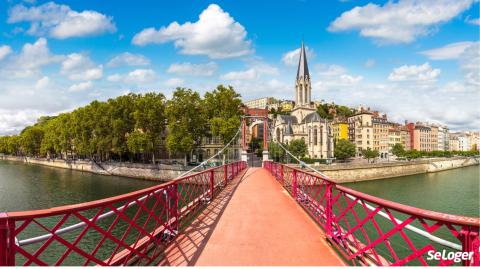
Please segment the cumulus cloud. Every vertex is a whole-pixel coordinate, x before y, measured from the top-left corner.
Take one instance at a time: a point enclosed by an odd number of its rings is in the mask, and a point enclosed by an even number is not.
[[[294,66],[298,65],[300,53],[301,48],[298,48],[296,49],[283,54],[282,58],[282,62],[286,65],[290,66]],[[311,59],[315,57],[315,54],[313,50],[308,47],[305,47],[307,58],[307,59]]]
[[[478,91],[478,86],[480,86],[480,42],[476,42],[478,43],[473,44],[469,47],[461,54],[459,59],[460,67],[463,73],[464,73],[465,81],[468,85],[476,86]]]
[[[438,25],[449,21],[469,8],[475,0],[400,0],[398,1],[389,1],[382,6],[376,4],[370,3],[364,6],[358,6],[350,10],[343,13],[329,25],[328,30],[332,32],[336,32],[358,30],[361,36],[372,38],[380,43],[409,43],[414,41],[417,37],[427,35],[435,30]]]
[[[7,57],[12,51],[11,47],[7,45],[3,45],[1,46],[0,47],[0,61]]]
[[[87,56],[83,54],[77,53],[73,53],[68,55],[62,63],[61,68],[61,74],[65,75],[71,80],[84,81],[101,79],[103,76],[103,65],[97,65]]]
[[[155,80],[156,76],[156,74],[154,70],[150,69],[136,69],[124,75],[116,74],[111,75],[107,77],[107,80],[111,82],[122,82],[135,84],[136,83],[142,83],[151,82]]]
[[[405,81],[409,81],[430,82],[435,81],[440,74],[442,70],[432,68],[428,62],[421,65],[404,65],[394,69],[389,75],[388,78],[391,81],[398,81],[396,82]]]
[[[221,79],[226,80],[252,80],[256,78],[257,77],[257,73],[255,69],[252,68],[244,71],[234,71],[226,73],[221,76]]]
[[[74,92],[87,90],[92,88],[93,86],[93,85],[92,81],[84,81],[86,82],[81,82],[77,84],[74,84],[69,87],[69,91],[70,91]]]
[[[471,19],[467,20],[467,23],[474,25],[478,25],[476,26],[480,25],[480,18],[475,18],[477,19]]]
[[[252,53],[251,41],[247,39],[247,33],[244,27],[230,16],[230,14],[224,11],[217,4],[210,4],[200,15],[198,21],[181,24],[177,22],[172,22],[166,27],[161,27],[158,31],[154,28],[147,28],[136,34],[132,39],[132,43],[136,45],[143,46],[150,44],[160,44],[173,41],[176,47],[179,48],[182,54],[193,55],[206,55],[213,59],[238,57]]]
[[[443,60],[458,59],[463,52],[468,48],[478,42],[465,41],[463,42],[458,42],[449,44],[439,48],[436,48],[420,52],[421,54],[426,55],[429,59],[434,60]]]
[[[21,52],[17,55],[13,56],[8,63],[3,65],[0,68],[0,74],[3,74],[3,76],[8,77],[25,78],[34,76],[40,74],[40,68],[43,66],[58,62],[62,60],[64,56],[58,55],[53,55],[50,51],[47,44],[47,40],[44,38],[39,38],[36,42],[32,43],[26,43],[22,48]]]
[[[140,54],[134,54],[127,52],[125,52],[121,54],[114,57],[107,63],[107,67],[129,66],[145,66],[150,64],[150,60],[146,57]]]
[[[35,87],[37,89],[44,89],[49,85],[50,81],[49,77],[47,76],[45,76],[43,77],[36,82]]]
[[[211,76],[216,72],[218,68],[217,64],[213,62],[209,62],[204,64],[195,64],[187,62],[183,63],[175,63],[171,65],[170,66],[167,70],[167,73],[177,74],[180,75],[203,76]]]
[[[178,78],[171,78],[166,81],[165,82],[164,84],[168,87],[182,87],[182,85],[186,82],[182,79]]]
[[[26,33],[39,36],[48,36],[59,39],[64,39],[74,37],[78,37],[98,35],[109,32],[112,33],[116,31],[116,28],[112,18],[92,10],[87,10],[80,12],[75,11],[66,5],[59,5],[53,2],[49,2],[39,6],[27,7],[21,4],[15,6],[9,11],[7,23],[17,23],[26,22],[30,23],[30,27]]]

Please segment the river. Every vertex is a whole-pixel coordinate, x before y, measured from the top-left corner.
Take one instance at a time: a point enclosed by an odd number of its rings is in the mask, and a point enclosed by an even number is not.
[[[4,211],[17,211],[50,208],[65,205],[91,201],[130,192],[151,186],[160,183],[151,181],[113,176],[107,176],[84,172],[74,171],[66,169],[46,167],[39,165],[29,165],[18,162],[0,160],[0,212]]]
[[[440,212],[466,216],[472,216],[476,217],[480,216],[480,167],[477,165],[434,173],[422,174],[385,179],[341,184],[347,187],[375,196],[400,203],[420,208]]]

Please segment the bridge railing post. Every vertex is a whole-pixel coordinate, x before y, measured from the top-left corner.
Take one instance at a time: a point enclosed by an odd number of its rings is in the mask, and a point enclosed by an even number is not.
[[[460,240],[462,244],[462,252],[473,253],[473,254],[470,260],[466,259],[462,260],[462,266],[476,266],[480,265],[480,254],[478,250],[480,246],[479,231],[479,227],[472,227],[468,226],[462,228],[460,235]]]
[[[15,257],[12,249],[10,244],[14,244],[15,240],[14,236],[13,236],[15,228],[14,222],[9,221],[5,218],[7,213],[0,212],[0,266],[15,266]]]
[[[224,175],[225,187],[228,183],[228,164],[224,165]]]
[[[213,201],[214,195],[214,169],[211,169],[210,172],[209,180],[210,188],[210,195],[211,201]]]
[[[297,170],[293,170],[293,174],[292,187],[292,195],[295,200],[297,199]]]
[[[167,201],[170,206],[170,211],[173,215],[172,217],[176,220],[171,224],[171,228],[176,232],[178,232],[179,222],[179,209],[178,211],[179,205],[178,207],[179,199],[179,190],[178,185],[179,184],[175,183],[169,188],[169,193],[168,197],[171,197],[171,201]]]
[[[326,186],[326,205],[325,209],[326,221],[326,233],[328,237],[332,238],[333,236],[333,205],[332,196],[333,184],[329,182],[328,182]]]
[[[282,163],[280,166],[280,172],[281,184],[284,185],[284,166]]]

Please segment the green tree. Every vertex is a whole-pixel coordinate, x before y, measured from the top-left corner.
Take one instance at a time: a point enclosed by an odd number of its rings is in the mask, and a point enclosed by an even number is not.
[[[295,139],[291,141],[290,142],[288,146],[288,151],[292,152],[290,153],[292,154],[298,158],[303,158],[307,153],[308,149],[304,139]]]
[[[144,159],[144,153],[151,149],[151,148],[148,135],[138,130],[135,130],[135,131],[129,134],[127,138],[127,146],[129,151],[135,154],[142,154],[142,158]]]
[[[397,143],[397,144],[394,145],[391,150],[392,154],[398,157],[404,156],[405,152],[404,148],[402,144]]]
[[[24,153],[29,156],[35,156],[39,154],[40,153],[41,143],[43,138],[44,132],[39,126],[28,126],[21,132],[20,137],[20,145],[23,152]]]
[[[373,150],[369,148],[362,150],[362,154],[364,158],[366,158],[370,163],[370,159],[374,159],[378,157],[379,155],[379,151],[377,150]]]
[[[356,146],[352,143],[349,141],[344,139],[340,139],[336,144],[334,150],[334,154],[337,159],[341,160],[345,160],[351,157],[354,157],[356,152]]]
[[[242,102],[238,93],[230,86],[226,87],[220,84],[216,89],[211,92],[207,92],[205,95],[204,100],[206,111],[205,111],[209,122],[212,135],[220,137],[224,144],[228,143],[235,135],[240,125],[240,119],[241,113],[240,106]]]
[[[168,123],[167,148],[170,153],[183,153],[185,157],[185,166],[187,162],[187,154],[191,152],[195,145],[199,145],[205,134],[206,122],[204,103],[201,99],[199,94],[189,89],[181,88],[177,88],[173,94],[172,99],[167,102],[165,113]]]
[[[132,117],[135,119],[135,128],[138,130],[142,130],[145,135],[145,138],[148,143],[145,149],[152,153],[152,163],[155,163],[155,151],[157,151],[161,143],[161,137],[165,130],[165,109],[166,103],[165,96],[160,93],[148,93],[141,97],[136,99],[135,104],[135,110]]]
[[[270,143],[269,144],[269,154],[273,159],[274,161],[278,162],[284,159],[285,151],[277,144],[279,143],[272,142]]]

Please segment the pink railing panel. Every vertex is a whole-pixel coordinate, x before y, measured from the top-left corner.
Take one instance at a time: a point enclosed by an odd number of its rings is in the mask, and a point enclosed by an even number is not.
[[[264,166],[289,192],[295,199],[316,221],[323,228],[326,236],[343,256],[353,264],[390,266],[394,265],[459,265],[476,266],[480,265],[479,238],[480,218],[457,216],[429,211],[403,205],[368,195],[336,184],[327,178],[279,163],[265,162]],[[471,252],[471,259],[463,260],[458,260],[443,258],[436,260],[429,259],[429,252],[443,252]]]
[[[62,265],[145,265],[154,264],[163,258],[163,250],[174,237],[196,217],[195,212],[201,211],[222,187],[247,166],[243,161],[213,168],[156,186],[126,194],[91,202],[36,211],[0,213],[0,266],[9,265],[49,265],[53,266]]]

